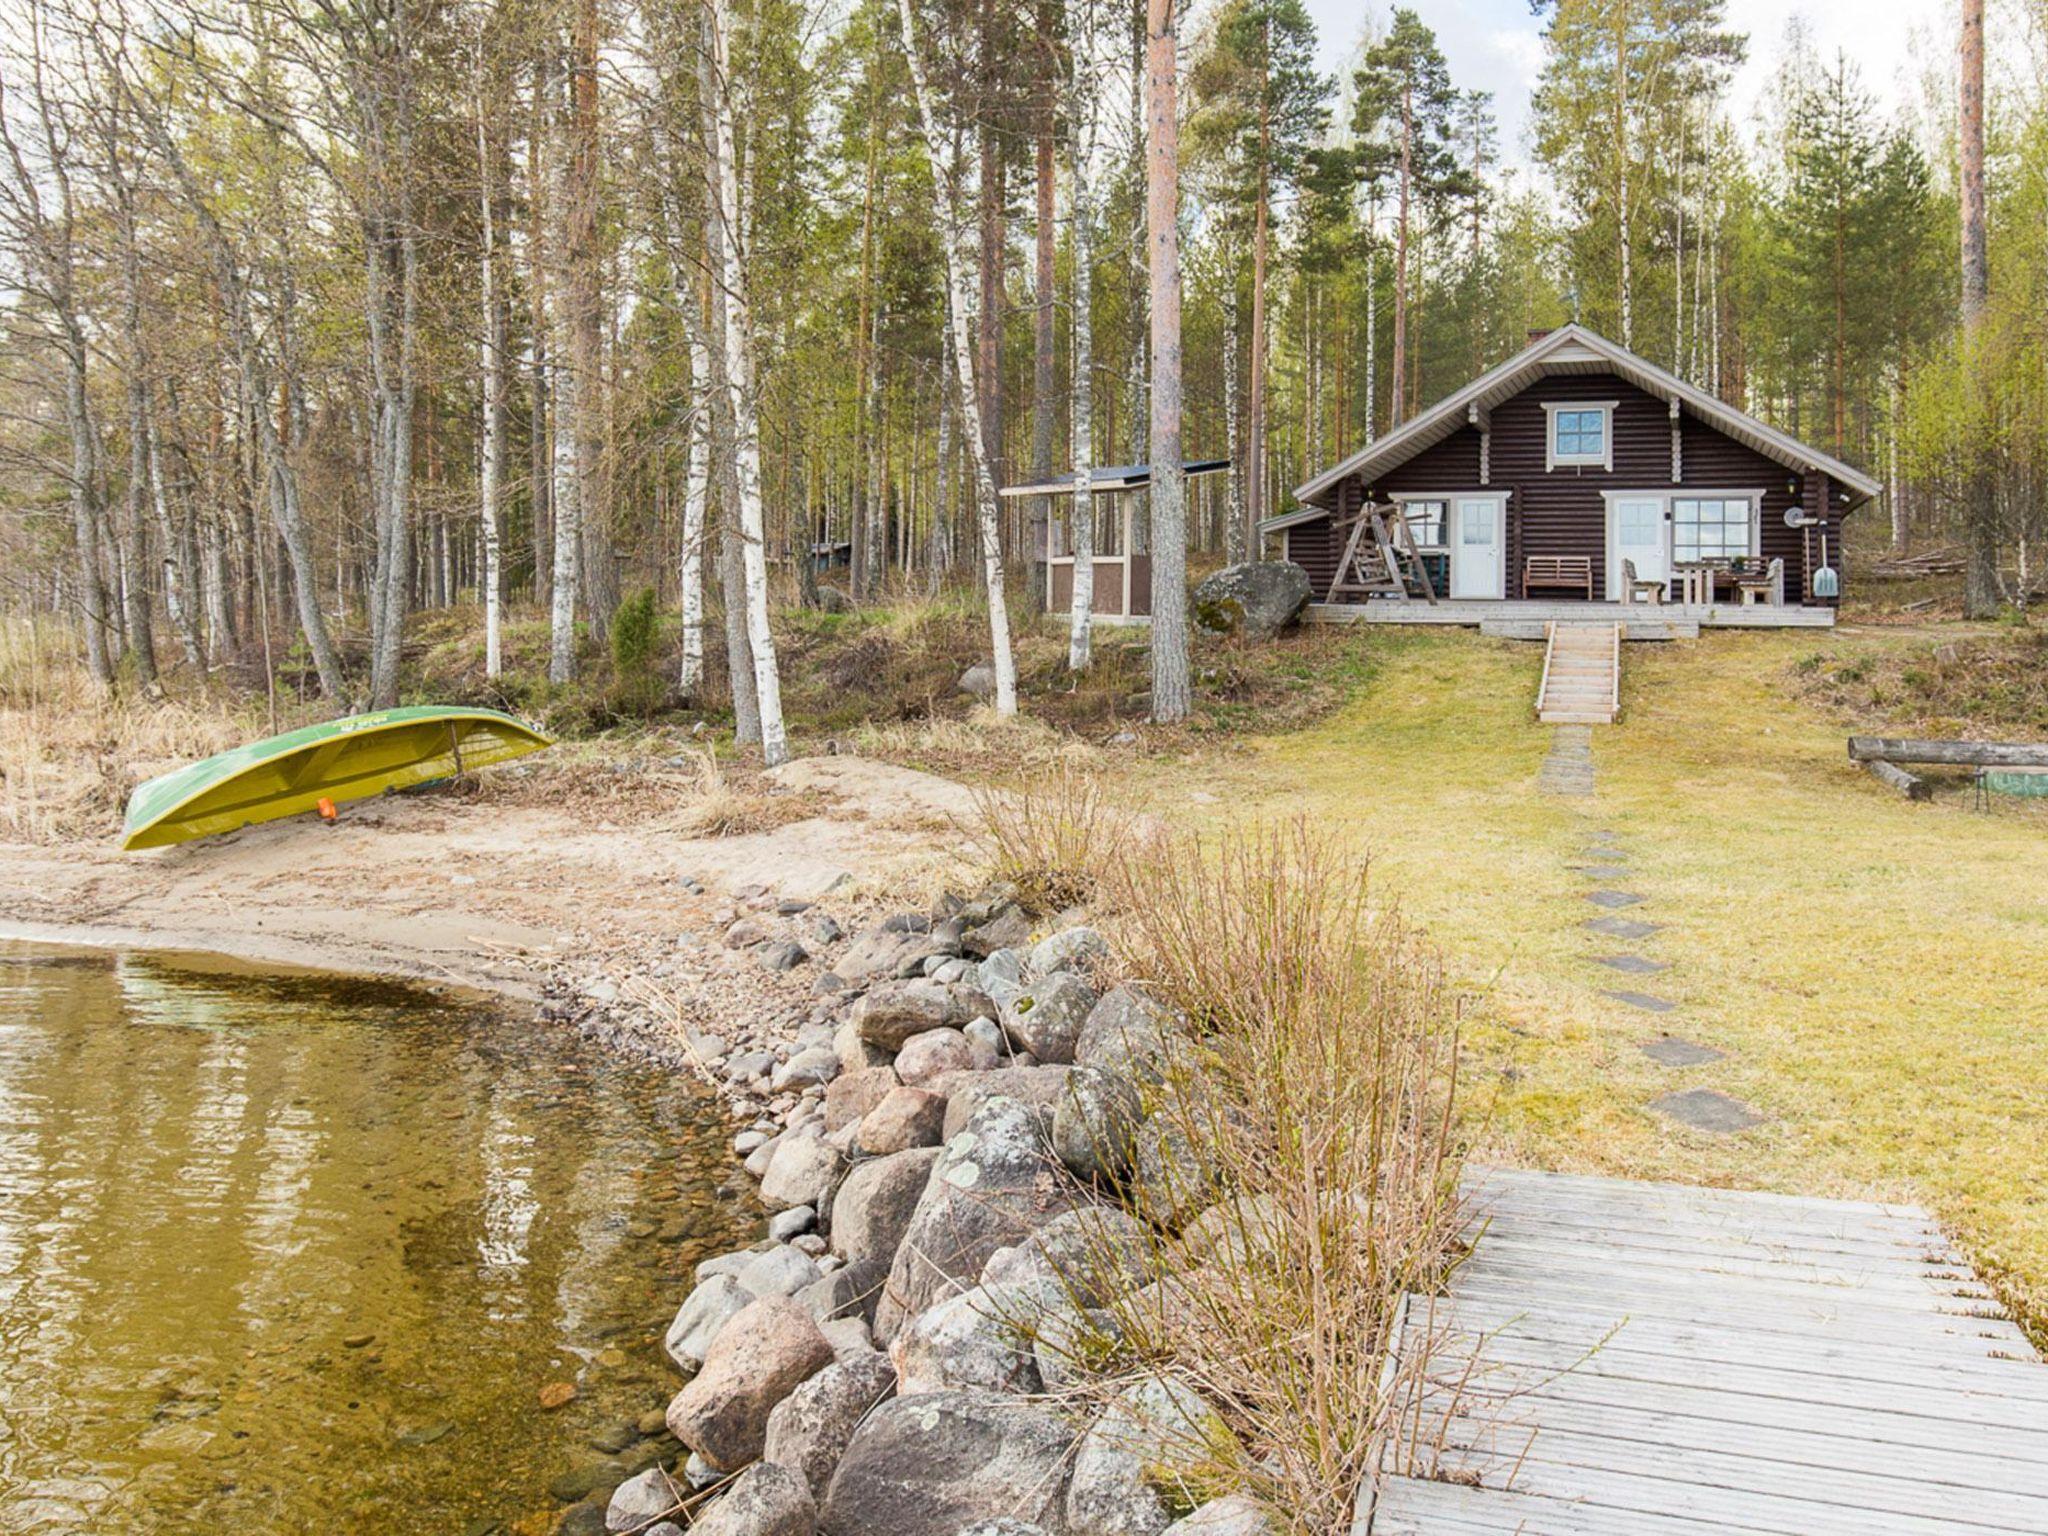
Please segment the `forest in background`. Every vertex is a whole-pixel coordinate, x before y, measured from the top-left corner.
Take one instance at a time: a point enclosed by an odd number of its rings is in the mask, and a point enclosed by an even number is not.
[[[1021,608],[1050,516],[1064,542],[1099,547],[1109,527],[1065,526],[1068,502],[993,501],[993,487],[1155,456],[1161,267],[1147,241],[1148,192],[1178,232],[1179,432],[1189,457],[1230,456],[1231,474],[1187,483],[1186,542],[1201,558],[1242,559],[1303,478],[1571,317],[1886,480],[1887,501],[1852,522],[1850,562],[1908,548],[1956,553],[1973,616],[2024,603],[2038,582],[2048,435],[2048,6],[1960,0],[1955,54],[1930,59],[1916,96],[1896,102],[1802,41],[1734,35],[1717,0],[1546,0],[1532,176],[1503,156],[1490,99],[1461,85],[1417,11],[1376,12],[1341,70],[1325,75],[1301,0],[710,0],[7,0],[0,143],[0,606],[64,615],[97,676],[152,691],[162,673],[267,657],[335,700],[395,701],[410,614],[462,604],[487,609],[493,673],[503,607],[545,612],[558,684],[676,615],[673,674],[685,696],[773,686],[772,606],[972,587],[994,567]],[[1730,73],[1757,46],[1783,55],[1759,113],[1733,118]],[[1168,204],[1146,148],[1178,136]],[[1146,119],[1169,64],[1168,123]]]

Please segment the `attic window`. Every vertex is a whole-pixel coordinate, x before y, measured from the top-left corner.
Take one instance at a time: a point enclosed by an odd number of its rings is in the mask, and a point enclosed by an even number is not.
[[[1549,417],[1546,469],[1573,466],[1594,466],[1612,470],[1612,415],[1616,402],[1559,402],[1544,405]]]

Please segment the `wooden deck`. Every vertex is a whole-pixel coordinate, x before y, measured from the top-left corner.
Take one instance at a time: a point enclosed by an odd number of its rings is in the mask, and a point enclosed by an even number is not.
[[[2048,1369],[1930,1218],[1918,1209],[1560,1175],[1488,1174],[1474,1201],[1484,1229],[1445,1299],[1410,1298],[1402,1352],[1411,1358],[1434,1323],[1443,1330],[1405,1395],[1407,1431],[1382,1466],[1402,1469],[1363,1498],[1353,1536],[1695,1536],[1731,1532],[1813,1536],[1974,1536],[2048,1533]]]
[[[1305,615],[1306,622],[1337,624],[1366,623],[1439,625],[1472,627],[1499,625],[1529,626],[1532,639],[1540,637],[1544,623],[1581,621],[1616,622],[1644,631],[1647,637],[1665,638],[1659,631],[1671,628],[1831,628],[1837,620],[1833,607],[1648,604],[1562,600],[1440,600],[1433,604],[1417,599],[1406,601],[1381,600],[1349,603],[1311,603]]]

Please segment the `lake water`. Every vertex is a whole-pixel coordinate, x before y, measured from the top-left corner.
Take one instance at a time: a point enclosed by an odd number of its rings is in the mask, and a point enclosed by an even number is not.
[[[617,1062],[538,1024],[388,985],[269,974],[206,959],[57,951],[0,944],[0,1532],[548,1532],[573,1496],[676,1449],[638,1429],[677,1386],[659,1340],[697,1260],[756,1235],[757,1214],[716,1192],[731,1168],[716,1107],[661,1073]],[[565,1407],[542,1409],[542,1389],[565,1382],[578,1391]]]

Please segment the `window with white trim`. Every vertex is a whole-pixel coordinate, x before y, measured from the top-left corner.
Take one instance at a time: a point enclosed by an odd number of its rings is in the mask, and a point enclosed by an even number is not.
[[[1733,559],[1755,555],[1754,503],[1750,498],[1720,497],[1674,497],[1672,501],[1673,558],[1680,561]]]
[[[1419,555],[1436,592],[1442,593],[1448,590],[1450,555],[1447,533],[1448,501],[1439,499],[1411,499],[1401,502],[1401,511]]]
[[[1611,404],[1550,405],[1548,467],[1587,465],[1611,466]]]

